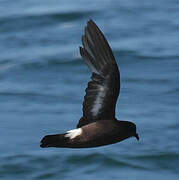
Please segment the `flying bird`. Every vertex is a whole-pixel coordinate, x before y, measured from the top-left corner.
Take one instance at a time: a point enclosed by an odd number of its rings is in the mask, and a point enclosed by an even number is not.
[[[44,148],[48,147],[69,148],[88,148],[102,146],[116,143],[126,139],[134,136],[139,141],[139,137],[136,131],[136,125],[129,121],[117,120],[115,117],[115,109],[117,100],[120,90],[120,75],[119,70],[112,51],[105,37],[101,31],[93,21],[89,20],[86,27],[85,26],[84,34],[82,37],[82,47],[80,47],[80,53],[84,61],[88,67],[92,74],[91,78],[85,91],[86,93],[84,98],[83,107],[83,115],[79,121],[76,129],[70,130],[62,134],[46,135],[41,141],[40,147]]]

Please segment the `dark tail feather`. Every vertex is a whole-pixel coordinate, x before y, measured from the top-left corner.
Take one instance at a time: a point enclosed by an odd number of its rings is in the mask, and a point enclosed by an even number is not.
[[[65,138],[64,135],[66,134],[56,134],[54,135],[50,135],[44,136],[40,143],[40,147],[44,148],[51,147],[64,147],[65,145],[66,143],[67,145],[68,138]]]

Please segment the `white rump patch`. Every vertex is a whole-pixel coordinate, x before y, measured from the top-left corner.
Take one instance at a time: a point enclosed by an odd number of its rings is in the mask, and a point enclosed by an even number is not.
[[[101,86],[99,89],[99,92],[94,103],[94,105],[91,111],[94,117],[95,116],[96,116],[101,108],[102,106],[103,101],[102,101],[105,96],[106,91],[105,87]]]
[[[64,136],[70,138],[71,139],[76,138],[74,137],[78,136],[82,134],[82,129],[81,128],[75,129],[74,129],[66,132],[68,133]]]

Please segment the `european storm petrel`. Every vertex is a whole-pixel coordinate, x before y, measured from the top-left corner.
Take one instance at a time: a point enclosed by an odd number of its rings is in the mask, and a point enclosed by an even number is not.
[[[91,80],[88,84],[88,86],[86,89],[86,94],[84,98],[83,107],[83,117],[78,121],[77,128],[66,132],[62,134],[48,135],[43,138],[40,145],[43,148],[47,147],[72,148],[85,148],[96,147],[116,143],[133,136],[139,140],[138,134],[136,132],[136,126],[133,122],[118,120],[115,117],[115,108],[120,89],[120,76],[117,64],[114,57],[113,53],[106,39],[103,34],[97,26],[92,20],[89,20],[85,28],[85,32],[82,37],[82,41],[83,47],[80,47],[80,53],[84,61],[88,67],[92,74]]]

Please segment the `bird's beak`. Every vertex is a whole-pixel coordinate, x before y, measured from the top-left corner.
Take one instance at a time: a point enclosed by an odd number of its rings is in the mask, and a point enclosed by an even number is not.
[[[139,137],[137,133],[133,136],[136,137],[136,138],[139,142]]]

